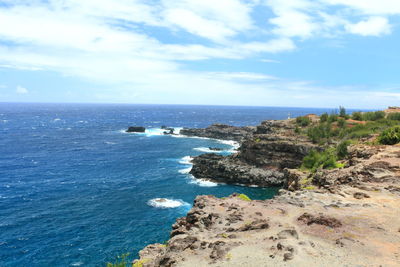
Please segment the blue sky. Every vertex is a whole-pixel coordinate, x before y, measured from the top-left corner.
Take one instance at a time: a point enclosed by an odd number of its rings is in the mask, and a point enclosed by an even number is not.
[[[59,102],[197,104],[276,106],[320,107],[381,108],[391,105],[400,105],[400,15],[400,0],[159,0],[0,0],[0,102]]]

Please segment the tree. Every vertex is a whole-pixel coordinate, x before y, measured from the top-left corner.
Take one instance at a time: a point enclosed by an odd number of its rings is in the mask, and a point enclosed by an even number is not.
[[[347,117],[346,116],[346,109],[342,106],[340,106],[339,109],[339,116],[343,118]]]

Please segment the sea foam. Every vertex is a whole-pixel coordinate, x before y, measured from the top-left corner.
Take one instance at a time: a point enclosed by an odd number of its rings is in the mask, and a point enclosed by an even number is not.
[[[192,165],[192,164],[191,162],[193,158],[190,156],[186,156],[184,157],[179,160],[180,165],[181,164],[188,165]]]
[[[177,200],[165,198],[156,198],[149,200],[147,203],[148,205],[156,208],[160,208],[164,209],[169,208],[176,208],[182,206],[189,206],[189,204],[179,199]]]
[[[192,169],[192,166],[189,167],[184,169],[178,170],[179,173],[184,174],[189,174]]]
[[[213,182],[208,180],[202,179],[197,179],[192,176],[191,179],[192,180],[188,183],[199,185],[197,186],[206,187],[213,187],[218,186],[218,183]]]

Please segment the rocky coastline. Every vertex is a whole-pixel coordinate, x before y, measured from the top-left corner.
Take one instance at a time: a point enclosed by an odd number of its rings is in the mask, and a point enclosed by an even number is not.
[[[245,126],[247,127],[239,127],[222,124],[214,124],[206,128],[185,128],[181,129],[180,134],[187,136],[195,137],[214,138],[212,139],[229,140],[238,142],[242,142],[245,139],[251,138],[252,135],[255,131],[255,127]]]
[[[231,140],[239,141],[240,145],[238,152],[229,156],[223,156],[215,154],[206,154],[195,157],[192,162],[193,167],[190,173],[199,179],[203,179],[221,183],[234,184],[238,184],[261,187],[283,185],[285,181],[284,174],[284,168],[296,168],[300,166],[303,158],[306,155],[313,149],[320,149],[318,146],[309,141],[306,137],[295,134],[295,126],[292,119],[282,121],[265,121],[255,127],[229,127],[217,124],[204,129],[186,129],[181,130],[181,134],[187,134],[218,139]]]
[[[187,129],[184,133],[194,136],[196,132],[202,137],[240,141],[238,152],[227,157],[211,153],[193,158],[193,167],[191,173],[197,178],[226,183],[263,186],[283,185],[278,195],[268,200],[250,200],[247,196],[234,194],[226,198],[219,198],[212,196],[197,196],[192,208],[185,217],[179,218],[172,227],[170,238],[166,244],[151,244],[138,253],[140,258],[134,261],[134,266],[148,267],[163,266],[326,266],[400,266],[400,162],[400,145],[372,145],[364,142],[348,146],[348,156],[342,162],[343,167],[332,169],[320,169],[313,173],[299,169],[303,159],[311,150],[324,150],[322,146],[313,144],[306,136],[296,133],[296,126],[293,120],[265,121],[250,131],[243,131],[241,138],[235,128],[235,134],[224,134],[224,128],[228,132],[233,128],[214,126],[199,130]]]

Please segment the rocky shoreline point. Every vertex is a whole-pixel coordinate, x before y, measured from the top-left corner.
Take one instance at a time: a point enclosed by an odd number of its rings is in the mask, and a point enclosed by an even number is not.
[[[304,136],[297,135],[295,132],[295,125],[292,120],[286,120],[282,121],[265,121],[256,127],[229,127],[218,125],[214,125],[204,129],[182,129],[181,134],[187,135],[187,132],[194,136],[197,132],[200,136],[206,136],[212,138],[237,141],[241,144],[237,153],[229,156],[223,156],[215,154],[204,154],[192,159],[193,167],[190,173],[197,178],[209,180],[216,182],[232,184],[240,184],[252,186],[276,186],[283,185],[285,181],[284,176],[284,168],[296,168],[301,165],[303,157],[309,153],[312,149],[320,149],[318,146],[312,143]]]
[[[230,140],[234,141],[239,142],[243,141],[245,139],[250,138],[255,131],[255,127],[246,126],[244,127],[239,127],[222,124],[214,124],[206,128],[185,128],[181,129],[180,134],[187,136],[201,137],[217,139],[226,140]]]
[[[293,134],[295,126],[289,121],[266,121],[256,128],[250,137],[243,138],[238,153],[227,157],[223,157],[212,154],[200,156],[194,159],[194,173],[202,177],[218,180],[214,174],[230,173],[222,178],[227,182],[264,185],[271,184],[283,184],[283,187],[273,199],[265,200],[250,200],[247,196],[235,194],[225,198],[218,198],[214,196],[198,196],[195,200],[192,208],[185,217],[179,218],[172,227],[170,238],[166,244],[151,244],[139,252],[140,258],[134,261],[134,266],[148,267],[163,266],[247,266],[251,267],[268,266],[400,266],[400,145],[391,146],[360,144],[351,145],[343,167],[329,170],[321,169],[312,174],[298,169],[301,159],[311,149],[320,149],[302,136]],[[262,174],[245,179],[254,169],[280,173],[274,176],[277,180],[266,180]]]

